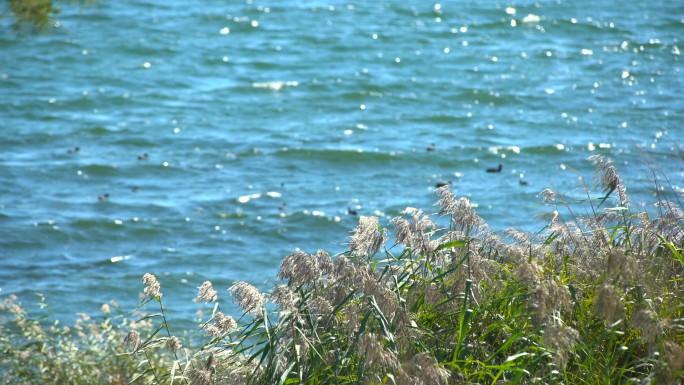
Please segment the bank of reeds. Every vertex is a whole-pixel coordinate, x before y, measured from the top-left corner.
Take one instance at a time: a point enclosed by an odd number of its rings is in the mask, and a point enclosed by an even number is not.
[[[351,237],[348,251],[333,257],[321,250],[311,254],[299,250],[281,260],[277,283],[268,294],[245,282],[236,282],[227,290],[243,313],[237,320],[221,311],[223,296],[207,281],[199,287],[197,300],[214,304],[210,319],[198,325],[205,339],[193,347],[171,334],[159,281],[150,273],[143,277],[145,299],[140,309],[152,312],[140,319],[149,324],[136,328],[128,320],[115,329],[109,321],[73,331],[45,330],[8,299],[5,306],[16,318],[2,329],[0,364],[6,379],[28,382],[41,378],[79,378],[71,383],[240,384],[676,384],[684,383],[684,213],[675,188],[659,188],[665,177],[652,170],[658,193],[657,215],[637,212],[629,204],[627,191],[612,161],[595,155],[596,181],[602,193],[599,199],[585,186],[586,199],[578,203],[548,189],[540,194],[550,210],[548,225],[535,235],[516,231],[492,232],[472,208],[467,198],[456,198],[448,186],[438,189],[438,219],[417,208],[408,208],[390,223],[395,232],[389,245],[390,232],[373,217],[361,217]]]

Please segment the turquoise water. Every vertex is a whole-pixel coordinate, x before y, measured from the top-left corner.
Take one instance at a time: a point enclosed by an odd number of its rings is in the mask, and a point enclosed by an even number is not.
[[[0,21],[0,248],[0,295],[15,293],[30,301],[34,291],[43,292],[59,317],[68,317],[78,311],[96,312],[100,304],[114,298],[127,309],[136,304],[142,274],[149,271],[159,276],[168,306],[184,317],[199,306],[189,302],[204,279],[225,290],[234,280],[246,280],[268,290],[281,258],[296,249],[341,251],[358,218],[346,213],[349,207],[364,215],[379,215],[384,224],[408,205],[433,211],[435,183],[450,179],[457,196],[468,196],[496,232],[511,226],[533,232],[543,225],[533,217],[542,210],[537,194],[547,186],[573,195],[580,184],[570,167],[589,179],[593,168],[586,158],[599,152],[613,158],[626,182],[634,206],[655,202],[653,183],[641,159],[646,151],[658,161],[676,188],[684,185],[684,167],[673,151],[684,142],[684,85],[680,57],[684,32],[684,4],[664,1],[656,8],[649,2],[573,1],[500,3],[485,1],[432,3],[420,1],[358,2],[321,1],[167,2],[101,0],[90,5],[60,4],[59,25],[39,35],[12,32],[7,18]],[[500,175],[484,172],[503,163]]]

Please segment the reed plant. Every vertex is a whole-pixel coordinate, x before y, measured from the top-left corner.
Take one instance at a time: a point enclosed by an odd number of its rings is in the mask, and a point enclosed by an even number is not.
[[[53,317],[44,297],[40,294],[38,303],[43,310],[38,316],[31,314],[16,296],[10,295],[0,303],[0,384],[105,384],[112,385],[127,384],[135,373],[137,364],[134,360],[124,356],[125,350],[121,344],[124,330],[147,330],[152,326],[149,322],[126,319],[115,301],[102,305],[99,316],[91,316],[85,313],[79,313],[76,322],[70,326],[63,325]],[[164,365],[161,359],[156,359],[155,365]]]
[[[438,189],[437,214],[430,215],[418,208],[408,208],[390,222],[394,235],[374,217],[361,217],[350,238],[348,251],[332,257],[322,249],[314,253],[296,251],[282,259],[276,282],[267,294],[246,282],[234,282],[227,292],[241,309],[237,320],[221,310],[221,297],[209,281],[199,286],[197,300],[213,305],[210,318],[197,326],[203,337],[184,340],[171,333],[158,280],[150,273],[143,277],[145,299],[138,310],[149,312],[139,320],[147,323],[147,328],[132,328],[130,322],[106,330],[98,353],[112,376],[136,383],[173,384],[659,384],[684,383],[684,216],[679,192],[655,166],[651,166],[655,184],[659,186],[655,213],[637,212],[630,206],[627,191],[613,162],[600,156],[593,157],[600,196],[582,178],[584,199],[571,198],[548,189],[539,194],[549,209],[548,224],[536,234],[510,230],[495,234],[477,214],[467,198],[456,198],[448,185]],[[18,344],[16,336],[0,338],[7,359],[2,361],[12,379],[38,375],[18,371],[17,356],[29,343]],[[60,350],[49,338],[42,349]],[[88,361],[75,353],[66,360]],[[15,321],[17,331],[26,334],[20,321]],[[73,365],[64,365],[65,371],[75,370]]]

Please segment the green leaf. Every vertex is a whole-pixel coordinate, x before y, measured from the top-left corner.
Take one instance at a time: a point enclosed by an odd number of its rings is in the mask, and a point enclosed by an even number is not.
[[[280,384],[282,385],[287,384],[294,384],[299,383],[299,380],[295,378],[292,378],[288,380],[288,376],[296,363],[292,362],[284,371],[280,378],[279,383]]]
[[[525,352],[521,352],[510,356],[506,358],[505,362],[507,363],[508,362],[514,361],[521,357],[528,356],[526,355],[531,355],[532,353]]]
[[[462,240],[458,240],[454,241],[448,242],[438,246],[435,250],[435,251],[439,251],[445,249],[455,247],[461,247],[466,245],[466,241]]]

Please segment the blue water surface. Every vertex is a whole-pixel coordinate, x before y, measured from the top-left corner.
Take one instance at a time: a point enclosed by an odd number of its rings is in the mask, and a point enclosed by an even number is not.
[[[201,306],[191,302],[200,283],[210,279],[229,303],[227,289],[234,280],[247,280],[265,291],[272,287],[280,259],[295,250],[341,252],[359,218],[347,212],[380,216],[383,226],[408,205],[435,212],[435,183],[450,180],[457,196],[467,196],[495,232],[511,227],[534,232],[544,225],[534,216],[545,209],[537,194],[547,186],[583,200],[582,181],[592,188],[591,154],[603,154],[614,160],[627,185],[634,211],[647,210],[656,199],[654,182],[643,158],[658,162],[674,189],[684,187],[684,163],[679,152],[684,142],[681,59],[684,7],[681,2],[650,2],[576,1],[522,2],[454,1],[439,3],[412,0],[376,2],[310,1],[100,1],[83,4],[60,2],[54,25],[40,34],[12,30],[9,17],[0,21],[0,296],[14,293],[31,302],[33,292],[43,292],[57,316],[68,319],[80,311],[97,313],[100,304],[116,298],[126,310],[135,306],[145,272],[157,274],[168,306],[182,322]],[[502,163],[502,173],[484,172]]]

